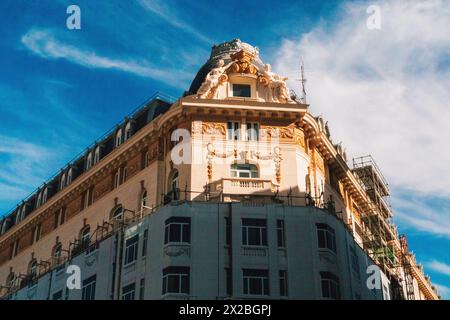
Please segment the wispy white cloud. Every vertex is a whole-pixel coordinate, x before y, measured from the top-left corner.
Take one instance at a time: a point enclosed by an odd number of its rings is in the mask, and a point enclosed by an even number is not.
[[[308,99],[312,112],[324,115],[329,122],[335,142],[343,141],[350,155],[363,155],[372,152],[391,184],[423,194],[450,196],[450,179],[442,179],[450,176],[450,150],[447,146],[450,139],[450,125],[448,127],[450,92],[450,38],[447,33],[450,28],[450,0],[437,0],[424,3],[417,1],[376,1],[381,9],[381,30],[370,30],[366,27],[367,7],[373,2],[352,2],[343,6],[339,20],[331,20],[328,24],[323,22],[299,39],[286,39],[280,48],[275,67],[279,72],[290,76],[290,87],[297,87],[299,61],[302,56],[306,66]]]
[[[164,4],[157,0],[138,0],[138,2],[141,6],[147,10],[152,12],[164,20],[172,26],[185,32],[210,45],[214,42],[209,38],[184,21],[175,15],[175,12],[173,8],[169,8]]]
[[[190,74],[181,70],[158,68],[151,66],[147,60],[143,59],[120,59],[99,55],[92,49],[83,49],[65,43],[57,39],[53,33],[49,30],[33,28],[21,37],[21,42],[25,47],[43,58],[50,59],[65,59],[69,61],[88,68],[110,69],[134,74],[143,77],[155,79],[177,88],[185,88],[188,80],[191,76]]]
[[[434,271],[442,274],[448,276],[450,276],[450,265],[447,264],[436,260],[429,261],[431,262],[426,263],[426,267]]]
[[[12,201],[16,201],[17,203],[33,189],[42,184],[48,173],[48,165],[54,161],[54,153],[51,149],[15,138],[7,136],[0,135],[0,159],[2,163],[0,167],[0,190],[2,190],[0,197],[0,201],[7,200],[8,202]],[[1,215],[6,212],[0,212]]]
[[[444,207],[445,202],[450,203],[450,150],[448,146],[450,139],[450,109],[447,104],[450,99],[450,46],[450,0],[416,1],[384,1],[375,3],[381,8],[381,30],[368,30],[366,23],[368,16],[366,10],[372,1],[346,2],[340,9],[339,18],[321,22],[307,34],[303,34],[297,39],[285,39],[278,53],[274,69],[290,77],[290,86],[294,88],[299,86],[297,81],[300,59],[304,59],[306,68],[308,99],[313,113],[323,115],[329,122],[333,140],[337,142],[343,141],[349,157],[370,154],[374,156],[394,191],[403,191],[393,201],[397,219],[401,224],[433,235],[450,238],[450,205]],[[431,196],[442,200],[438,205],[427,201]]]
[[[393,203],[396,210],[395,216],[397,221],[406,227],[410,227],[420,231],[428,233],[437,236],[445,237],[450,239],[450,217],[449,219],[450,208],[436,201],[434,208],[426,204],[423,198],[419,197],[414,199],[410,197],[406,198],[399,196],[395,196],[393,199]]]

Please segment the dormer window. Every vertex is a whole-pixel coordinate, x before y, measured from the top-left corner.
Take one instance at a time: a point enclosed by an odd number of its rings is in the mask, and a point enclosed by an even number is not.
[[[70,168],[67,176],[67,185],[68,185],[72,182],[73,174],[73,170],[74,169]]]
[[[47,202],[48,194],[48,188],[46,187],[43,192],[42,195],[42,204],[46,203]]]
[[[94,165],[98,163],[100,159],[100,148],[98,145],[95,150],[94,159]]]
[[[118,130],[117,134],[116,132],[115,147],[119,147],[121,145],[122,141],[122,130]]]
[[[86,170],[89,170],[92,166],[92,160],[93,162],[92,156],[92,152],[90,152],[87,157],[86,164]]]
[[[39,192],[36,200],[36,208],[40,207],[41,205],[41,200],[42,196],[41,192]]]
[[[26,204],[24,203],[21,208],[17,213],[16,220],[16,224],[17,224],[25,218],[26,208]]]
[[[128,122],[125,129],[125,141],[127,140],[131,137],[132,133],[132,129],[131,122]]]
[[[60,184],[60,190],[62,190],[66,185],[66,176],[64,172],[61,177]]]
[[[245,84],[233,84],[232,86],[233,96],[236,97],[243,97],[250,98],[251,96],[251,85]]]

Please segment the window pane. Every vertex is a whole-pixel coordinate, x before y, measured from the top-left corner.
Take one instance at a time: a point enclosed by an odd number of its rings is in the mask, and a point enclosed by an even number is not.
[[[254,294],[258,295],[262,294],[263,290],[262,289],[262,282],[260,278],[250,278],[250,294]]]
[[[267,229],[266,227],[259,229],[261,230],[261,234],[262,238],[261,245],[266,246],[267,244]]]
[[[181,278],[181,293],[189,294],[189,275],[182,275]]]
[[[168,292],[174,293],[178,293],[180,288],[179,277],[178,275],[169,275],[168,278]]]
[[[188,243],[190,243],[190,224],[183,224],[183,242]]]
[[[320,230],[317,231],[318,237],[318,247],[321,248],[326,248],[325,234],[324,231]]]
[[[246,227],[242,227],[242,241],[243,245],[248,245],[247,234],[247,229]]]
[[[249,178],[250,176],[250,172],[248,172],[240,171],[239,173],[239,177],[245,178]]]
[[[251,97],[251,86],[249,85],[237,84],[233,84],[233,96],[238,97]]]
[[[181,240],[181,225],[179,224],[172,224],[174,223],[170,224],[170,242],[180,242]]]
[[[248,235],[249,239],[248,244],[251,245],[261,245],[261,237],[260,230],[259,228],[255,228],[249,227],[248,230]]]

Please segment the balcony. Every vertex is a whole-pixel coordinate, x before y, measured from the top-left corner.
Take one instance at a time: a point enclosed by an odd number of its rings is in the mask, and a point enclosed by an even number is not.
[[[272,195],[272,193],[276,192],[276,185],[270,180],[263,179],[257,178],[223,178],[212,184],[212,192],[215,192],[225,194],[230,194],[249,195],[253,194],[264,195]]]

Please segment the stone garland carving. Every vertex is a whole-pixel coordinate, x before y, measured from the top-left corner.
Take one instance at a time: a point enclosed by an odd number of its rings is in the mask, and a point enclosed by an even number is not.
[[[207,171],[208,181],[211,182],[212,180],[212,161],[214,157],[225,158],[227,158],[233,155],[236,160],[237,156],[237,149],[235,149],[226,153],[217,153],[214,149],[213,145],[209,142],[207,145],[207,152],[208,150],[207,159],[208,163],[207,164]]]
[[[278,146],[274,148],[274,153],[270,153],[267,155],[263,155],[259,152],[252,153],[255,155],[258,160],[268,160],[273,159],[273,160],[275,164],[275,174],[277,183],[280,184],[281,182],[281,161],[282,159],[280,149]]]

